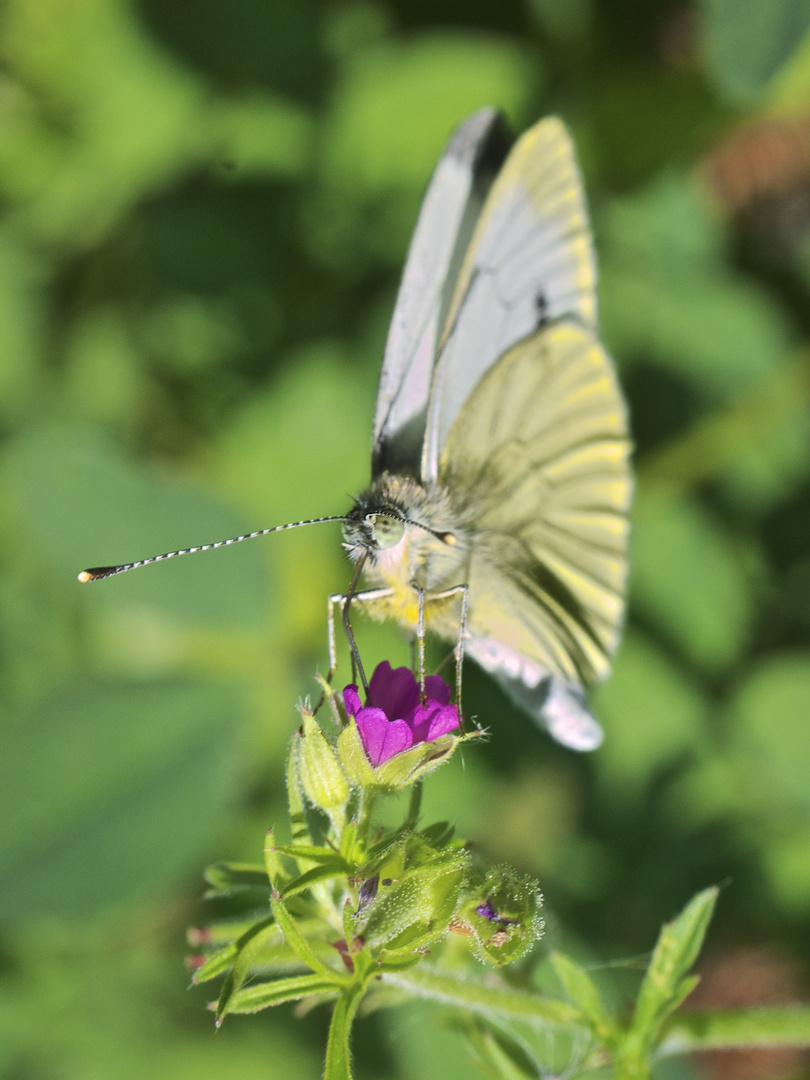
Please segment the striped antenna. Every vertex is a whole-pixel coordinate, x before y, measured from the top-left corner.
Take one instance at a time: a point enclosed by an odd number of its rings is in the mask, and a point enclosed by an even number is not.
[[[130,570],[180,556],[229,546],[247,540],[298,527],[328,522],[345,521],[344,515],[305,520],[259,530],[228,539],[161,554],[126,564],[85,569],[78,574],[78,580],[83,583],[104,579]]]

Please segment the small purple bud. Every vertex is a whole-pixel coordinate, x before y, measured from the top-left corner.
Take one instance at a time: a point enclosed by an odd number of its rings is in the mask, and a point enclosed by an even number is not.
[[[374,900],[377,894],[379,882],[379,874],[377,874],[363,882],[358,892],[358,905],[356,915],[358,915]]]

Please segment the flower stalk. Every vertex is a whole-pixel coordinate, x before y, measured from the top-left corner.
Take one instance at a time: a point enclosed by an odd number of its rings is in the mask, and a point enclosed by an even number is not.
[[[365,703],[354,685],[339,694],[326,687],[326,700],[339,730],[327,733],[310,710],[302,707],[302,726],[292,739],[286,767],[290,841],[280,842],[274,829],[267,833],[263,864],[220,863],[206,871],[210,897],[228,901],[239,909],[230,921],[190,932],[194,984],[225,976],[214,1009],[218,1026],[228,1014],[250,1013],[289,1002],[333,1007],[323,1075],[329,1080],[351,1080],[351,1029],[362,1007],[387,1007],[404,997],[427,998],[455,1009],[475,1055],[494,1076],[536,1076],[551,1067],[542,1054],[562,1039],[587,1048],[579,1060],[581,1071],[610,1063],[619,1079],[648,1077],[654,1057],[718,1045],[810,1045],[810,1009],[768,1010],[765,1020],[750,1009],[739,1016],[675,1013],[697,981],[688,973],[700,950],[717,897],[717,889],[704,890],[661,932],[630,1019],[612,1014],[591,974],[569,957],[555,953],[550,958],[560,989],[556,996],[513,985],[500,973],[528,955],[543,934],[542,897],[536,881],[506,866],[482,867],[465,841],[446,823],[423,826],[420,821],[422,779],[480,733],[461,735],[459,716],[441,679],[428,676],[423,700],[412,672],[382,664],[374,671]],[[383,800],[410,788],[409,806],[401,824],[382,828],[376,814]],[[529,1054],[532,1031],[539,1035],[536,1061]]]

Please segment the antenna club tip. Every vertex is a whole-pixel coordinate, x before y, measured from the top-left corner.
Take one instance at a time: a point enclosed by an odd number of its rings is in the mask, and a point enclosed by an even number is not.
[[[82,583],[90,582],[102,579],[111,576],[112,573],[116,572],[118,568],[109,567],[88,568],[78,574],[78,580]]]
[[[457,542],[457,538],[455,534],[451,532],[446,532],[441,534],[441,538],[444,543],[449,546],[454,546]]]

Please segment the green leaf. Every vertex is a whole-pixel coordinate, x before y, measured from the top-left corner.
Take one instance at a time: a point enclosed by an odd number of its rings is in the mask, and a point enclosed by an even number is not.
[[[290,856],[296,859],[301,859],[325,865],[334,863],[335,859],[339,859],[347,872],[349,868],[344,858],[336,852],[334,848],[309,845],[300,845],[296,844],[288,845],[279,844],[274,848],[277,852]]]
[[[405,973],[388,973],[383,975],[383,984],[399,988],[415,996],[443,1004],[454,1006],[481,1016],[496,1018],[505,1016],[545,1025],[570,1027],[586,1029],[579,1009],[564,1001],[529,992],[515,990],[495,983],[486,984],[468,979],[428,971],[421,969]]]
[[[753,603],[743,565],[725,528],[705,512],[696,502],[659,496],[640,500],[634,523],[634,544],[630,588],[640,609],[671,635],[689,658],[703,669],[713,672],[724,669],[737,658],[749,634],[753,612]]]
[[[525,1048],[490,1024],[484,1024],[480,1021],[465,1024],[464,1031],[472,1048],[486,1066],[490,1074],[501,1080],[533,1080],[540,1075],[537,1062],[527,1053]]]
[[[280,935],[280,931],[274,919],[270,917],[258,923],[235,943],[236,954],[231,968],[227,975],[222,987],[217,1005],[216,1016],[218,1026],[229,1011],[232,998],[240,989],[249,976],[260,953],[273,938]]]
[[[651,1047],[666,1016],[678,1006],[693,985],[685,976],[699,954],[719,892],[718,887],[711,887],[696,895],[677,918],[663,927],[639,992],[631,1028],[631,1032]]]
[[[234,995],[228,1010],[230,1014],[244,1013],[254,1013],[265,1008],[315,995],[338,993],[338,985],[334,980],[318,974],[309,974],[261,983],[257,983],[240,990]]]
[[[740,798],[747,803],[751,783],[765,813],[773,813],[776,808],[782,807],[807,813],[810,809],[810,785],[807,781],[807,762],[810,758],[810,726],[807,722],[807,704],[810,699],[810,661],[805,653],[794,652],[775,655],[761,662],[738,685],[730,706],[732,738],[739,754],[745,759],[750,779],[740,785]]]
[[[680,1011],[665,1022],[662,1040],[655,1052],[659,1055],[684,1054],[702,1050],[792,1047],[810,1048],[810,1005],[787,1005],[722,1011]]]
[[[44,550],[48,559],[73,577],[84,567],[112,564],[236,535],[243,531],[239,519],[212,500],[193,491],[187,482],[172,483],[156,473],[149,473],[126,458],[118,444],[102,433],[63,425],[41,429],[21,440],[8,453],[5,466],[13,473],[12,490],[22,517],[22,528],[29,530],[38,551]],[[181,620],[220,626],[227,622],[241,629],[248,625],[258,628],[267,618],[268,583],[260,552],[243,543],[213,565],[205,556],[189,557],[121,576],[115,582],[101,581],[83,587],[83,600],[95,610],[120,612],[128,608],[150,609]]]
[[[583,968],[566,955],[558,952],[552,952],[551,959],[554,969],[566,992],[590,1024],[596,1037],[605,1045],[609,1045],[615,1035],[615,1024],[605,1009],[598,989],[593,981]]]
[[[232,941],[214,953],[193,973],[192,982],[196,984],[208,981],[226,972],[235,961],[239,951],[239,941]],[[275,970],[295,968],[300,962],[296,954],[283,943],[281,931],[277,928],[278,942],[275,941],[272,935],[265,939],[262,949],[267,949],[267,957],[261,958],[261,950],[254,958],[255,963],[263,968],[271,965]],[[299,928],[304,935],[311,934],[315,935],[323,930],[323,921],[318,918],[298,920]],[[255,927],[255,923],[241,932],[240,939]],[[271,918],[262,922],[271,923],[275,920]]]
[[[287,942],[302,962],[314,972],[335,980],[335,986],[346,982],[346,977],[336,972],[326,964],[317,956],[309,942],[302,934],[279,894],[274,892],[271,898],[271,908],[277,924],[282,931]]]
[[[37,913],[89,915],[110,906],[135,903],[178,885],[204,858],[206,847],[221,829],[238,780],[239,723],[231,690],[201,681],[68,686],[33,712],[6,723],[0,769],[0,915],[14,919]]]
[[[680,757],[692,758],[705,742],[705,727],[708,716],[708,704],[694,681],[685,677],[663,649],[656,646],[651,638],[629,629],[625,634],[612,677],[592,698],[593,708],[605,725],[607,736],[596,764],[628,802],[663,768]]]
[[[337,855],[333,854],[331,864],[324,863],[309,870],[291,881],[281,890],[281,894],[286,898],[299,894],[318,882],[332,879],[346,873],[346,863]]]
[[[237,942],[231,942],[210,956],[205,963],[195,970],[192,977],[192,983],[196,984],[206,982],[222,974],[229,969],[237,957],[239,948]]]
[[[256,864],[229,862],[221,862],[208,866],[204,873],[205,880],[214,887],[217,891],[243,888],[250,889],[269,889],[269,883],[267,873],[265,868]]]
[[[330,173],[348,187],[352,195],[403,187],[421,192],[452,129],[464,116],[496,100],[509,114],[521,109],[529,86],[537,82],[542,70],[538,60],[512,38],[474,35],[457,30],[441,33],[424,33],[381,43],[351,56],[333,105],[333,116],[326,132],[325,151]]]
[[[810,4],[805,0],[768,0],[767,4],[759,0],[702,0],[702,23],[709,69],[718,88],[735,104],[745,105],[755,102],[767,84],[794,51],[810,25]]]

